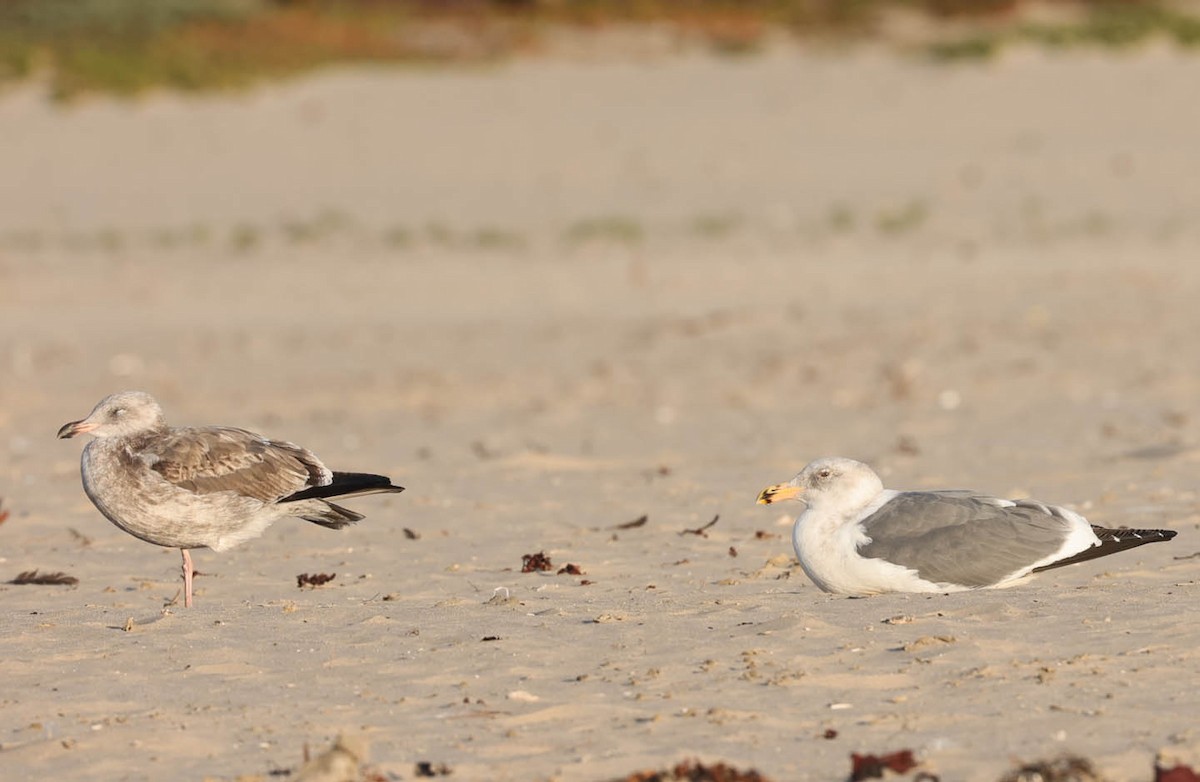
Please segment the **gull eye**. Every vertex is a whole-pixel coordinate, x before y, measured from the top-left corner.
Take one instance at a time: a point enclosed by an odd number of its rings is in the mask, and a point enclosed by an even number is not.
[[[826,479],[830,477],[832,473],[830,469],[824,468],[818,471],[818,478]]]
[[[116,418],[122,416],[126,412],[124,408],[115,408],[110,412],[111,417]]]

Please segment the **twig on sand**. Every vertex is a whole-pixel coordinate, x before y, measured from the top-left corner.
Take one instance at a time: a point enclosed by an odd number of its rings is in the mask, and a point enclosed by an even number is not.
[[[708,538],[706,531],[715,525],[719,520],[719,514],[714,516],[712,520],[706,524],[694,529],[685,529],[677,533],[681,536],[690,534]]]

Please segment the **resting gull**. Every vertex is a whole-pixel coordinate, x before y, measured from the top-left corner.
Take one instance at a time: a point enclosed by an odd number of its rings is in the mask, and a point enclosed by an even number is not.
[[[1109,529],[1089,524],[1083,516],[1068,509],[1031,500],[1005,500],[966,491],[885,491],[879,477],[865,464],[846,458],[824,458],[811,462],[791,481],[765,488],[758,497],[759,505],[797,498],[807,505],[793,526],[793,545],[803,570],[820,589],[835,594],[866,595],[890,592],[948,592],[1011,586],[1039,571],[1085,561],[1148,543],[1171,540],[1177,532],[1168,530]]]
[[[147,542],[182,550],[185,607],[191,607],[193,570],[189,549],[205,547],[221,552],[257,537],[279,518],[294,517],[336,530],[365,517],[331,502],[327,499],[404,490],[382,475],[330,471],[312,452],[288,442],[270,440],[247,430],[229,427],[172,428],[166,424],[159,404],[146,392],[126,391],[103,398],[86,418],[65,424],[57,433],[60,439],[87,432],[95,437],[82,451],[81,468],[84,491],[104,516],[121,529]]]

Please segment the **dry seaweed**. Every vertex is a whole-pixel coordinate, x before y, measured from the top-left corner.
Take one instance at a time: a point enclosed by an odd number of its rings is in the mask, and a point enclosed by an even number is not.
[[[1000,782],[1101,782],[1103,778],[1095,771],[1090,761],[1085,758],[1067,755],[1048,761],[1038,761],[1022,765],[1002,778]]]
[[[74,577],[61,572],[57,572],[41,574],[36,570],[20,572],[17,577],[7,582],[16,585],[66,585],[73,586],[79,583],[78,579]]]
[[[635,772],[612,782],[772,782],[769,778],[754,769],[743,771],[723,763],[707,765],[695,760],[681,762],[668,770]]]
[[[553,566],[551,561],[544,551],[540,551],[534,554],[526,554],[522,556],[522,565],[521,572],[524,573],[547,571],[551,570]]]
[[[307,586],[314,588],[321,586],[330,582],[336,578],[337,573],[327,574],[322,573],[312,574],[302,573],[297,576],[297,587],[300,588]]]
[[[1189,766],[1180,764],[1169,769],[1156,765],[1155,768],[1155,782],[1200,782],[1200,775]]]
[[[453,773],[451,768],[443,763],[435,764],[429,761],[418,761],[414,767],[414,776],[419,777],[427,777],[447,776]]]
[[[885,770],[890,770],[900,774],[905,774],[917,765],[912,751],[907,749],[878,756],[872,754],[862,755],[851,753],[852,770],[849,779],[853,782],[869,779],[883,778]]]

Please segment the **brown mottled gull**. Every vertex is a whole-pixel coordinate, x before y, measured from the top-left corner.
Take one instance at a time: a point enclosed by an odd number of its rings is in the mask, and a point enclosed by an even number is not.
[[[1100,557],[1148,543],[1171,540],[1177,533],[1173,530],[1109,529],[1089,524],[1083,516],[1071,510],[1030,500],[1006,500],[965,491],[902,492],[884,489],[879,477],[866,465],[847,458],[823,458],[810,463],[792,481],[763,489],[758,498],[760,505],[796,498],[808,505],[793,526],[793,545],[804,571],[821,590],[837,594],[865,595],[889,592],[948,592],[1011,586],[1038,572]]]
[[[60,439],[87,432],[95,437],[82,451],[81,469],[84,491],[102,514],[121,529],[147,542],[182,550],[185,606],[191,607],[193,566],[188,549],[206,547],[221,552],[261,535],[276,519],[297,517],[336,530],[365,517],[331,502],[327,499],[404,490],[382,475],[330,471],[312,452],[288,442],[270,440],[247,430],[229,427],[168,427],[158,403],[145,392],[125,391],[103,398],[86,418],[65,424],[57,433]]]

